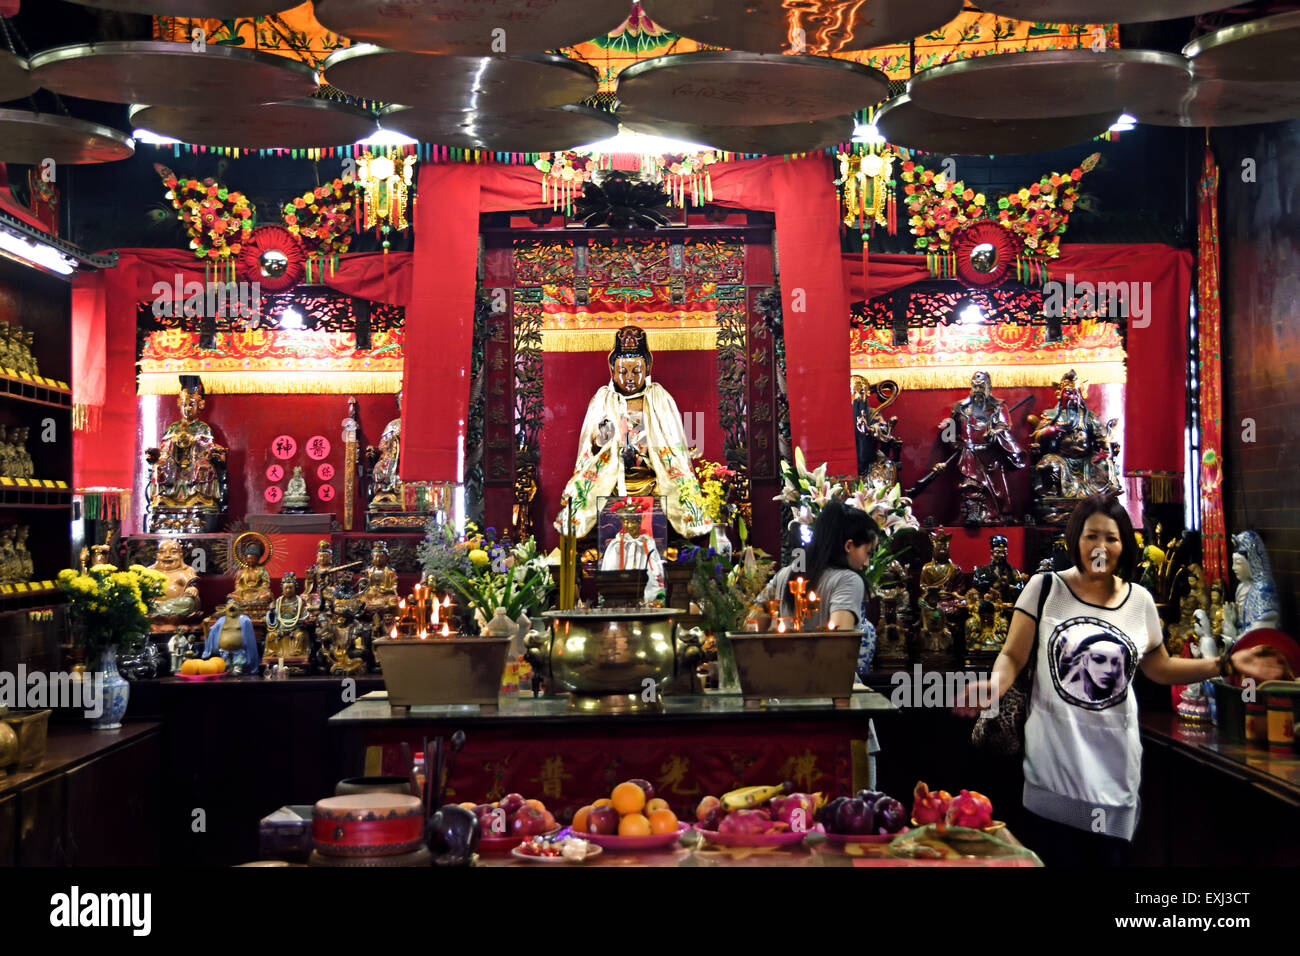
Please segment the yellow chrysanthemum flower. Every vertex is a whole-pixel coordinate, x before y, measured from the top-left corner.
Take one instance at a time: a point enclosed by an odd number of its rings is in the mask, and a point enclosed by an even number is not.
[[[56,581],[61,584],[65,584],[77,577],[77,571],[70,569],[64,569],[59,571],[56,577]]]
[[[476,566],[481,567],[487,565],[490,560],[489,556],[486,551],[477,548],[470,551],[469,556],[471,562]]]

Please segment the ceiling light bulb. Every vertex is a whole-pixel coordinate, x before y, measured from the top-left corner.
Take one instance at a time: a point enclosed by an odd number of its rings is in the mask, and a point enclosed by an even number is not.
[[[138,142],[153,145],[168,145],[180,143],[180,140],[160,135],[145,129],[137,129],[133,131],[133,138]]]
[[[368,136],[357,141],[355,145],[364,146],[400,146],[417,144],[418,140],[399,132],[380,128]]]
[[[875,144],[884,143],[885,139],[879,132],[878,128],[873,124],[857,124],[854,129],[852,138],[854,142],[864,142],[870,144]]]
[[[1137,123],[1137,118],[1124,112],[1108,129],[1112,132],[1120,132],[1133,130]]]

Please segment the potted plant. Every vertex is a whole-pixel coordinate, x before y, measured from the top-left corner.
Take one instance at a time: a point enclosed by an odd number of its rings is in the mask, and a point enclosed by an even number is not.
[[[136,564],[123,572],[112,565],[100,564],[83,571],[68,569],[60,571],[56,579],[59,587],[69,598],[70,611],[88,662],[92,667],[97,663],[104,676],[104,707],[100,716],[91,720],[95,729],[108,730],[119,729],[129,696],[129,684],[117,671],[117,654],[136,637],[149,632],[152,623],[149,614],[150,605],[164,594],[168,579],[161,573]]]

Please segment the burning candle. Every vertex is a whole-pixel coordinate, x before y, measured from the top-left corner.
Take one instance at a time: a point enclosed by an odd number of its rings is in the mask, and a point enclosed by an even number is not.
[[[448,623],[444,622],[442,626],[441,635],[444,637],[450,636],[450,632]]]
[[[390,637],[394,640],[398,638],[398,629],[395,625],[390,632]]]
[[[426,640],[428,635],[427,634],[427,630],[421,629],[419,633],[419,638],[422,640]]]
[[[777,629],[779,633],[783,633],[787,630],[784,618],[779,622],[778,629]]]
[[[432,603],[432,624],[436,626],[439,622],[439,613],[440,607],[435,595],[435,597]]]

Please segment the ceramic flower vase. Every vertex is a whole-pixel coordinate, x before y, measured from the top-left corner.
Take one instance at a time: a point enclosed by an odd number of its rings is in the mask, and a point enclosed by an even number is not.
[[[728,556],[732,554],[733,548],[728,536],[726,526],[714,525],[710,533],[709,546],[717,555]]]
[[[865,681],[865,676],[870,672],[877,641],[877,635],[873,624],[866,618],[864,613],[862,626],[863,630],[856,671],[859,679]]]
[[[127,708],[130,690],[130,683],[122,677],[117,668],[116,647],[110,646],[102,649],[99,670],[103,673],[102,710],[101,716],[91,719],[92,728],[96,730],[116,730],[122,728],[122,719]]]

